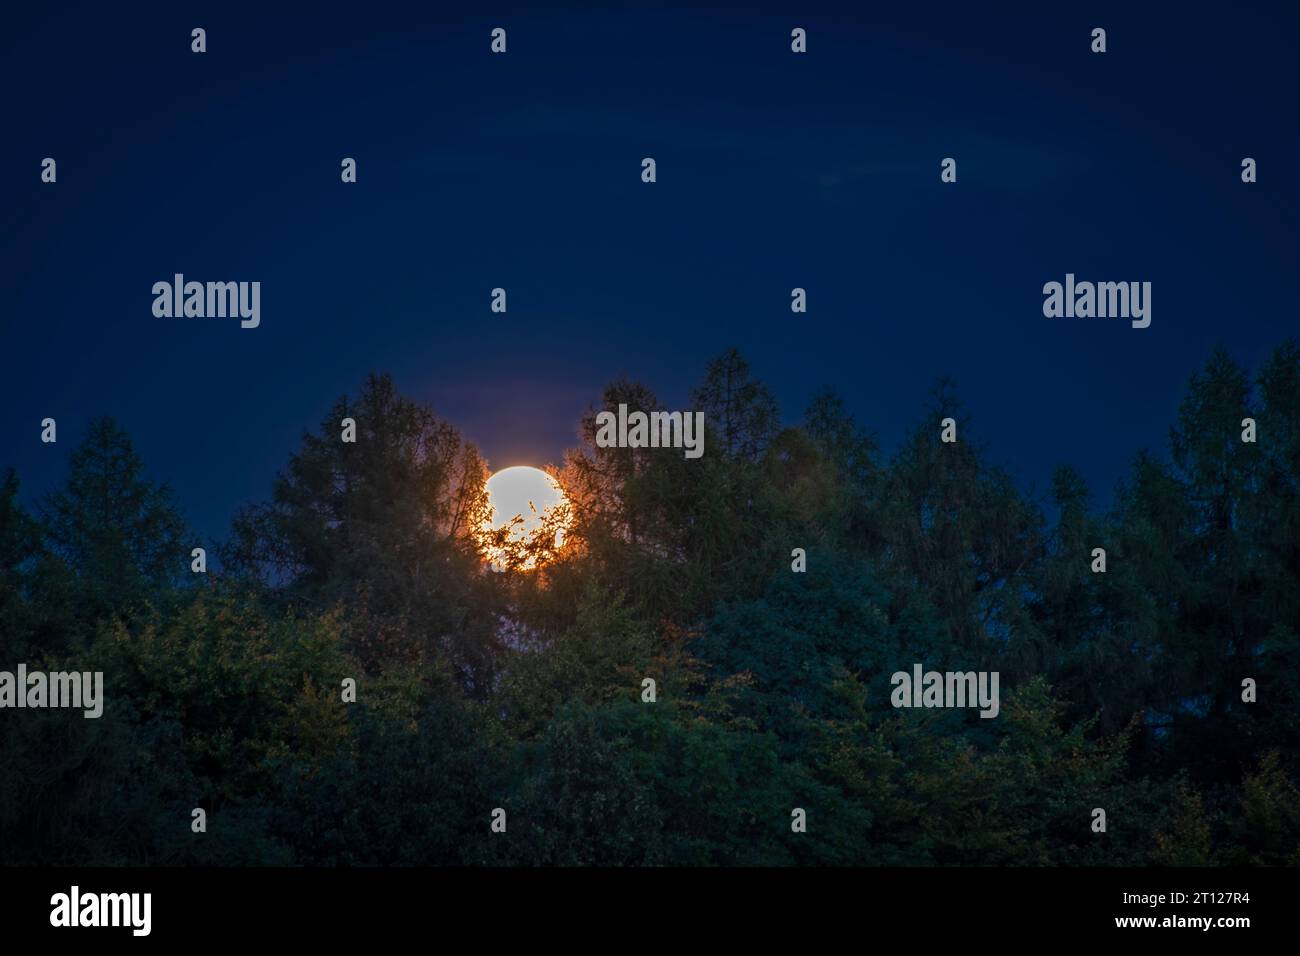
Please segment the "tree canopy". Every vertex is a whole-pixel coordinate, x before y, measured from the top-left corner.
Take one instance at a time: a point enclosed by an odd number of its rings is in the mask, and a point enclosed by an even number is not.
[[[102,719],[40,709],[0,723],[0,843],[5,863],[545,864],[1296,865],[1300,858],[1300,345],[1283,342],[1253,375],[1221,349],[1192,377],[1165,446],[1140,451],[1112,500],[1089,489],[1077,468],[1062,463],[1041,500],[994,465],[952,383],[942,381],[892,454],[827,390],[791,419],[735,349],[708,363],[692,399],[706,417],[706,454],[697,460],[664,449],[601,447],[594,438],[600,408],[661,408],[649,385],[614,380],[584,417],[558,475],[573,518],[564,543],[534,569],[491,570],[481,536],[487,463],[456,428],[376,374],[335,402],[289,455],[266,500],[243,508],[206,574],[191,573],[192,536],[170,489],[153,481],[120,424],[96,421],[72,457],[66,483],[26,510],[12,470],[0,480],[0,643],[7,666],[104,672],[108,699]],[[890,703],[890,675],[918,663],[935,670],[999,672],[1004,702],[996,720],[967,709],[898,709]],[[506,811],[510,840],[496,839],[489,825],[495,808]],[[191,832],[193,807],[206,808],[208,832]],[[956,420],[960,441],[943,441],[943,418]],[[1106,832],[1091,828],[1093,808],[1106,809]],[[796,807],[806,813],[806,833],[790,826]],[[339,438],[343,420],[355,422],[355,442]]]

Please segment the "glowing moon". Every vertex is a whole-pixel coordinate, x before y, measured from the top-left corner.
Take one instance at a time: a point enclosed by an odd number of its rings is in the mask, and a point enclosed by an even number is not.
[[[511,542],[524,542],[536,534],[550,511],[567,504],[567,498],[556,480],[546,472],[530,466],[513,466],[498,471],[488,479],[485,486],[490,512],[484,532],[497,531],[515,522],[507,538]],[[561,547],[567,522],[563,520],[555,533],[555,548]],[[500,549],[489,549],[496,565],[502,555]],[[535,561],[530,558],[522,567],[529,568],[534,567]]]

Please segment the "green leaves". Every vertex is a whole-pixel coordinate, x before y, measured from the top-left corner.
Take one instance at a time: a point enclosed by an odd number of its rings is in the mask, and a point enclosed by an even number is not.
[[[565,546],[537,571],[488,574],[472,532],[482,514],[485,463],[455,429],[375,375],[301,440],[265,502],[242,511],[215,573],[190,577],[186,533],[169,490],[148,480],[126,434],[105,419],[74,454],[69,482],[33,517],[19,506],[13,474],[0,481],[0,645],[13,659],[104,670],[108,702],[101,721],[42,711],[0,724],[0,822],[7,860],[22,862],[651,865],[942,865],[1295,864],[1300,858],[1300,737],[1300,346],[1284,343],[1252,379],[1223,352],[1191,379],[1166,456],[1141,453],[1110,511],[1099,511],[1078,470],[1061,467],[1043,504],[988,462],[949,382],[894,454],[886,458],[833,394],[818,395],[801,425],[782,427],[773,396],[734,351],[710,363],[695,396],[710,418],[704,458],[594,445],[590,414],[561,477],[576,520]],[[998,671],[1004,700],[994,720],[957,708],[894,710],[889,676],[920,661],[928,669]],[[649,388],[621,380],[605,390],[605,403],[659,408]],[[210,811],[210,832],[193,839],[187,815],[198,804]],[[938,419],[958,417],[958,443],[940,442]],[[507,811],[508,836],[488,829],[494,807]],[[1242,442],[1242,417],[1257,419],[1256,443]],[[341,419],[356,420],[356,443],[339,440]],[[341,699],[343,678],[357,681],[356,702]],[[807,832],[791,830],[793,809],[805,811]],[[1241,699],[1242,679],[1256,681],[1256,699]],[[1092,830],[1094,810],[1106,810],[1106,832]]]

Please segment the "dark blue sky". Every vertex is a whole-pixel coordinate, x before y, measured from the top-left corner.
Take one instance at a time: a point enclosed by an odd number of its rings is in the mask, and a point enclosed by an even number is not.
[[[238,505],[263,497],[303,431],[374,368],[463,429],[495,466],[556,461],[603,384],[622,374],[651,384],[668,407],[683,407],[708,358],[736,344],[795,420],[818,387],[832,385],[889,450],[918,418],[936,376],[952,375],[994,459],[1039,489],[1059,462],[1080,466],[1103,504],[1140,447],[1162,448],[1188,377],[1220,342],[1252,367],[1298,325],[1295,5],[1140,11],[1096,2],[1021,14],[928,3],[911,12],[824,7],[820,13],[627,5],[615,11],[477,12],[479,5],[366,3],[283,14],[229,4],[22,6],[5,14],[0,53],[5,99],[0,175],[5,313],[0,321],[0,464],[17,466],[28,502],[61,481],[88,418],[111,413],[132,433],[154,476],[170,482],[199,532],[221,536]],[[1070,272],[1082,279],[1152,281],[1153,324],[1043,318],[1041,286]],[[151,285],[178,272],[190,279],[262,281],[262,324],[154,318]],[[810,313],[789,312],[791,287],[808,289]],[[809,54],[790,53],[791,27],[809,30]],[[39,421],[58,419],[59,444],[40,444]],[[1259,183],[1240,183],[1241,157],[1259,160]],[[1109,53],[1088,52],[1092,27],[1107,28]],[[359,183],[340,183],[341,157],[358,159]],[[489,53],[489,31],[508,29],[509,53]],[[492,287],[508,289],[508,314],[489,313]],[[938,162],[956,157],[959,183],[941,184]],[[58,184],[39,183],[43,157],[58,160]],[[208,30],[208,53],[190,53],[192,27]],[[642,157],[658,160],[658,183],[640,183]]]

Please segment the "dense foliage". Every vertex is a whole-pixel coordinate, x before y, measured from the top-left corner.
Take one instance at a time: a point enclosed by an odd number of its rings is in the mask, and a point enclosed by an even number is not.
[[[829,392],[814,399],[800,424],[784,427],[775,400],[735,351],[711,362],[693,400],[709,421],[706,455],[596,446],[593,408],[559,474],[575,521],[564,547],[537,571],[491,571],[474,534],[484,513],[485,462],[455,429],[375,375],[332,409],[289,459],[266,502],[244,509],[207,574],[190,573],[191,536],[169,489],[151,482],[124,431],[101,420],[73,456],[67,484],[27,511],[12,471],[0,481],[0,669],[103,670],[107,705],[97,721],[63,709],[0,713],[0,857],[5,863],[412,864],[1300,864],[1300,346],[1288,341],[1252,377],[1222,352],[1191,380],[1166,452],[1141,453],[1109,510],[1099,510],[1077,471],[1061,467],[1046,500],[1034,500],[990,463],[947,383],[891,458]],[[996,720],[969,710],[892,708],[889,676],[918,662],[931,669],[999,671],[1003,704]],[[646,386],[621,380],[608,386],[598,406],[662,407]],[[939,419],[957,419],[960,441],[941,443]],[[343,416],[356,418],[357,443],[338,441]],[[191,831],[193,807],[207,810],[207,833]],[[791,572],[792,549],[806,548],[807,572]],[[1257,420],[1258,442],[1241,441],[1243,418]],[[793,807],[807,811],[807,833],[791,831]],[[1107,549],[1107,573],[1092,572],[1095,547]],[[507,811],[507,833],[489,829],[496,807]],[[1243,679],[1257,681],[1258,701],[1242,702]],[[1107,810],[1107,832],[1092,831],[1095,807]],[[341,699],[344,678],[357,681],[356,703]],[[656,681],[656,702],[642,700],[644,678]]]

